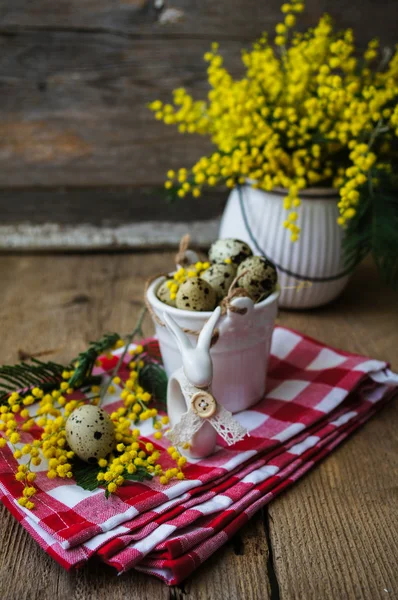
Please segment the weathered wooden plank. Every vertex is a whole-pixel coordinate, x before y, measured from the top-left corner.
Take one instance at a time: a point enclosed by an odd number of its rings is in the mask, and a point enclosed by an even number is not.
[[[202,59],[211,39],[222,39],[222,50],[233,73],[240,73],[240,48],[264,29],[271,31],[276,21],[279,2],[234,1],[176,2],[169,6],[184,10],[186,19],[173,25],[160,26],[152,3],[139,0],[116,3],[105,0],[99,3],[61,2],[56,6],[48,0],[40,4],[22,1],[2,3],[0,19],[0,93],[0,186],[45,186],[152,185],[161,183],[167,169],[191,164],[211,147],[207,140],[190,136],[182,138],[175,130],[157,123],[146,107],[147,102],[159,96],[163,99],[169,98],[172,89],[182,85],[201,97],[207,93],[206,66]],[[358,5],[348,5],[340,0],[332,6],[339,26],[357,25],[360,42],[379,33],[389,45],[395,40],[394,2],[377,3],[369,0]],[[302,21],[312,25],[329,3],[312,0]]]
[[[182,237],[189,231],[192,243],[195,247],[207,249],[217,236],[219,228],[219,218],[201,221],[192,220],[182,221],[144,221],[107,225],[75,224],[61,225],[56,222],[45,222],[41,224],[19,223],[12,225],[0,225],[0,251],[36,252],[47,251],[61,252],[68,251],[121,251],[129,249],[148,250],[168,248],[177,248]]]
[[[184,201],[169,202],[164,188],[121,186],[110,187],[78,188],[69,187],[52,189],[44,188],[0,189],[0,203],[1,225],[14,225],[19,223],[44,224],[46,220],[63,225],[90,224],[98,226],[115,226],[128,223],[139,223],[147,221],[161,222],[168,221],[179,223],[191,220],[205,221],[221,215],[229,191],[207,192],[203,202],[195,198],[189,198]]]
[[[152,0],[124,0],[117,2],[111,0],[87,1],[83,3],[76,0],[61,0],[55,4],[49,0],[42,0],[39,5],[28,0],[6,0],[0,14],[2,27],[31,27],[52,29],[75,28],[83,30],[104,29],[126,34],[147,35],[175,35],[213,37],[222,38],[232,36],[243,38],[252,38],[264,29],[270,30],[280,18],[281,0],[269,0],[262,2],[255,0],[202,0],[198,3],[194,0],[165,0],[163,11],[157,11]],[[306,0],[306,13],[301,18],[304,25],[314,25],[321,14],[328,11],[333,16],[340,27],[352,27],[356,29],[358,39],[363,44],[376,35],[380,35],[386,44],[394,44],[396,40],[396,6],[393,0],[378,2],[371,0],[348,4],[343,0],[336,0],[332,5],[326,0]],[[164,17],[165,11],[171,9],[180,11],[178,19]]]
[[[278,582],[281,600],[354,598],[373,599],[393,597],[398,591],[398,575],[397,564],[398,498],[396,485],[398,466],[398,434],[396,425],[398,417],[398,404],[396,400],[302,481],[291,490],[269,506],[270,524],[270,535],[273,551],[273,562]],[[398,330],[397,294],[385,288],[376,278],[373,266],[368,261],[358,269],[343,296],[336,302],[324,308],[303,313],[285,312],[280,316],[283,323],[299,329],[337,347],[391,361],[393,369],[398,370],[397,334]]]
[[[54,359],[67,360],[76,355],[93,339],[108,331],[128,332],[133,328],[143,302],[144,281],[151,275],[163,271],[166,265],[173,265],[173,252],[160,252],[152,254],[86,255],[0,256],[0,273],[2,285],[2,302],[0,306],[0,329],[2,333],[1,363],[16,361],[19,347],[30,353],[38,349],[58,349]],[[145,323],[145,333],[151,334],[153,330],[151,322],[148,318]]]
[[[269,506],[270,527],[275,569],[278,581],[281,600],[330,598],[383,599],[396,596],[398,587],[398,571],[397,567],[398,547],[398,497],[396,484],[397,478],[398,435],[396,425],[398,417],[398,403],[395,402],[378,415],[341,448],[288,493]]]
[[[68,186],[135,185],[144,186],[162,184],[168,168],[188,166],[211,147],[205,138],[181,137],[175,129],[159,124],[147,108],[147,103],[159,96],[167,98],[174,87],[186,84],[198,92],[205,93],[205,64],[200,58],[209,44],[204,40],[194,40],[188,44],[182,40],[139,40],[133,41],[107,34],[47,33],[30,32],[26,34],[1,38],[0,89],[2,93],[0,132],[0,187],[23,186]],[[239,53],[239,42],[228,42],[226,49],[230,56]]]
[[[189,198],[185,201],[171,202],[167,200],[164,188],[118,187],[74,188],[45,188],[0,189],[0,250],[95,250],[104,249],[177,247],[182,236],[189,230],[194,244],[208,247],[217,236],[220,216],[227,198],[227,192],[208,193],[205,197],[197,199]]]

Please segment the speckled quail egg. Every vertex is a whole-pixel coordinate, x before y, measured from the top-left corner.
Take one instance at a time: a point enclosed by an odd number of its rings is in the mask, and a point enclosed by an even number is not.
[[[88,404],[79,407],[74,410],[67,420],[66,425],[66,439],[72,451],[81,459],[86,462],[96,464],[99,458],[103,458],[111,452],[115,444],[115,437],[114,426],[108,414],[100,408],[94,405]]]
[[[215,308],[217,300],[217,296],[215,291],[209,283],[198,277],[191,277],[181,284],[177,293],[176,302],[176,307],[180,309],[192,311],[211,311]]]
[[[158,288],[156,294],[158,299],[164,303],[170,306],[175,307],[176,305],[176,300],[171,298],[171,291],[170,286],[166,285],[172,280],[168,279],[164,281],[163,281],[159,287]]]
[[[236,266],[232,264],[214,264],[202,274],[201,278],[209,283],[215,291],[217,295],[217,299],[220,300],[227,295],[230,286],[235,277],[237,270]]]
[[[238,280],[237,285],[243,288],[247,291],[254,302],[258,302],[265,299],[274,291],[277,281],[277,272],[275,267],[271,261],[263,257],[257,256],[252,256],[243,261],[239,266],[237,272]]]
[[[212,263],[224,263],[226,259],[231,259],[232,264],[238,265],[249,256],[252,256],[252,252],[249,246],[245,242],[235,239],[229,238],[215,241],[211,246],[209,252],[209,258]]]

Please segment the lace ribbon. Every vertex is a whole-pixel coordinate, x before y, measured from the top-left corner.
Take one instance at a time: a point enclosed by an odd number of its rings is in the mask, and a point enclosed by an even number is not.
[[[190,405],[188,411],[182,414],[180,420],[167,434],[168,439],[175,445],[181,445],[191,442],[194,435],[198,432],[205,422],[209,422],[216,431],[223,439],[230,446],[241,440],[248,434],[247,430],[243,427],[233,418],[232,413],[217,402],[217,410],[213,416],[206,418],[199,416]],[[189,400],[200,390],[192,385],[186,378],[184,372],[180,372],[179,380],[183,394]]]

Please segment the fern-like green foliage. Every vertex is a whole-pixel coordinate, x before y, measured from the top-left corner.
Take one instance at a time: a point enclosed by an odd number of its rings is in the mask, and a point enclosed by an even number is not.
[[[62,372],[70,367],[53,362],[43,362],[37,359],[33,358],[28,362],[22,362],[16,365],[0,367],[0,404],[4,404],[11,392],[25,390],[27,394],[32,387],[39,386],[43,391],[48,392],[58,387],[62,379]],[[91,342],[89,348],[78,356],[71,364],[77,363],[74,374],[69,381],[69,387],[75,389],[90,385],[101,383],[101,376],[92,376],[92,370],[98,357],[109,349],[113,347],[120,338],[116,333],[105,334],[98,342]]]
[[[3,404],[7,399],[10,393],[16,390],[20,390],[29,389],[35,386],[39,386],[46,391],[55,388],[62,380],[62,373],[65,368],[64,366],[53,362],[43,362],[37,359],[32,358],[30,363],[26,362],[22,362],[16,365],[8,366],[7,365],[0,367],[0,404]]]
[[[120,338],[119,334],[115,333],[107,333],[98,341],[94,342],[90,342],[89,348],[83,352],[80,353],[76,360],[77,364],[73,375],[68,382],[70,387],[75,389],[81,386],[85,378],[90,376],[93,368],[98,357],[109,349],[113,347]]]
[[[98,482],[97,475],[103,469],[97,464],[86,463],[77,457],[73,457],[73,472],[76,483],[81,487],[86,490],[92,491],[99,488],[101,484]],[[135,473],[131,474],[125,469],[122,475],[125,480],[141,482],[145,480],[151,480],[152,476],[142,467],[137,467]],[[106,489],[106,497],[109,497],[109,493]]]
[[[349,222],[343,243],[346,265],[348,266],[359,263],[367,254],[371,253],[377,266],[382,279],[392,287],[398,289],[398,164],[394,164],[390,173],[372,170],[369,183],[364,184],[360,191],[361,196],[355,217]]]
[[[151,394],[153,398],[157,403],[159,407],[166,409],[167,399],[167,388],[168,380],[165,370],[158,364],[154,362],[145,364],[143,368],[139,372],[139,380],[140,384],[145,390]]]

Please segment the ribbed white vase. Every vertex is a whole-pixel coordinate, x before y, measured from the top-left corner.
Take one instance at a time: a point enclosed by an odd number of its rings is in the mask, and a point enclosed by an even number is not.
[[[290,239],[290,232],[282,226],[287,213],[283,207],[284,192],[264,192],[246,185],[231,191],[220,226],[219,238],[238,238],[248,243],[255,254],[263,254],[273,261],[278,268],[281,291],[279,302],[280,307],[302,309],[320,306],[333,300],[343,291],[350,277],[344,265],[342,250],[343,231],[337,223],[338,212],[337,203],[338,197],[335,190],[327,189],[314,189],[300,195],[301,204],[298,210],[299,217],[297,223],[301,229],[299,241],[292,243]],[[304,280],[309,283],[299,286]]]

